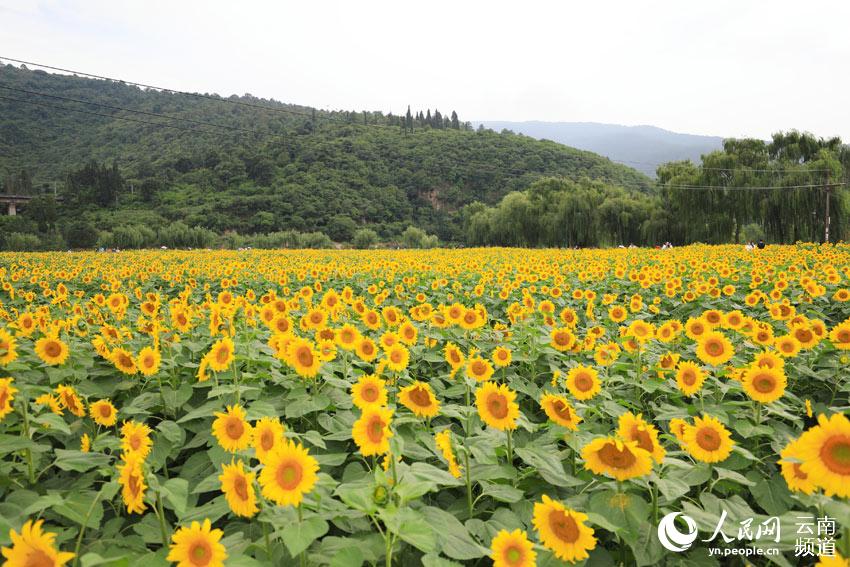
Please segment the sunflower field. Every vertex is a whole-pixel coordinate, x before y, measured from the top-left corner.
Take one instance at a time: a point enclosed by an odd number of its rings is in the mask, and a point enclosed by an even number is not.
[[[8,566],[304,566],[611,565],[846,564],[850,551],[850,425],[846,415],[850,385],[850,245],[797,245],[747,251],[738,246],[695,246],[666,250],[202,251],[0,254],[0,551]],[[677,549],[660,541],[659,521],[677,511],[685,515],[702,537]],[[801,550],[800,517],[818,522],[818,546]],[[749,555],[719,556],[709,548],[732,545]],[[834,529],[821,534],[820,522],[828,518]]]

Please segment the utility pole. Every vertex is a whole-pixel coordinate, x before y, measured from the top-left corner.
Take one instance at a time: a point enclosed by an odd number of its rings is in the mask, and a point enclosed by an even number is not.
[[[829,243],[830,239],[829,231],[830,227],[830,195],[831,191],[830,180],[830,173],[831,172],[827,171],[826,176],[826,183],[825,188],[826,192],[825,215],[825,243]]]

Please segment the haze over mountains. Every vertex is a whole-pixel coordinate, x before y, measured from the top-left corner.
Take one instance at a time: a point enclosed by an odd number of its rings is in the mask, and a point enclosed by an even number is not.
[[[665,162],[689,159],[695,163],[699,162],[701,155],[721,148],[723,137],[677,133],[653,126],[628,126],[590,122],[557,122],[535,121],[516,122],[506,121],[480,121],[473,123],[476,127],[480,124],[497,132],[506,129],[540,139],[546,139],[580,149],[594,152],[634,168],[651,176],[655,176],[656,167]]]

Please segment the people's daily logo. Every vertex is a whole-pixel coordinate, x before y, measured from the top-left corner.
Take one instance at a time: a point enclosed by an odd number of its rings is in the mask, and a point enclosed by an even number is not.
[[[690,517],[679,512],[671,512],[663,517],[658,526],[658,538],[663,547],[670,551],[677,552],[681,552],[687,550],[698,537],[696,522]],[[687,528],[685,532],[680,531],[676,523],[676,517],[681,517]]]

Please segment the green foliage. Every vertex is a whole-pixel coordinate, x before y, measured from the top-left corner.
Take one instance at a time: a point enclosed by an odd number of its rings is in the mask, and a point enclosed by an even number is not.
[[[352,243],[355,248],[362,249],[366,249],[371,248],[376,245],[379,239],[377,234],[373,229],[365,228],[357,231],[354,235]]]
[[[39,250],[41,247],[41,239],[37,236],[33,234],[14,232],[6,235],[4,245],[4,250],[15,251],[24,251]]]
[[[409,226],[401,235],[401,241],[404,247],[409,248],[435,248],[439,243],[439,238],[435,235],[428,235],[422,230],[413,226]]]
[[[764,231],[758,223],[751,223],[744,226],[741,231],[741,242],[756,242],[764,238]]]

